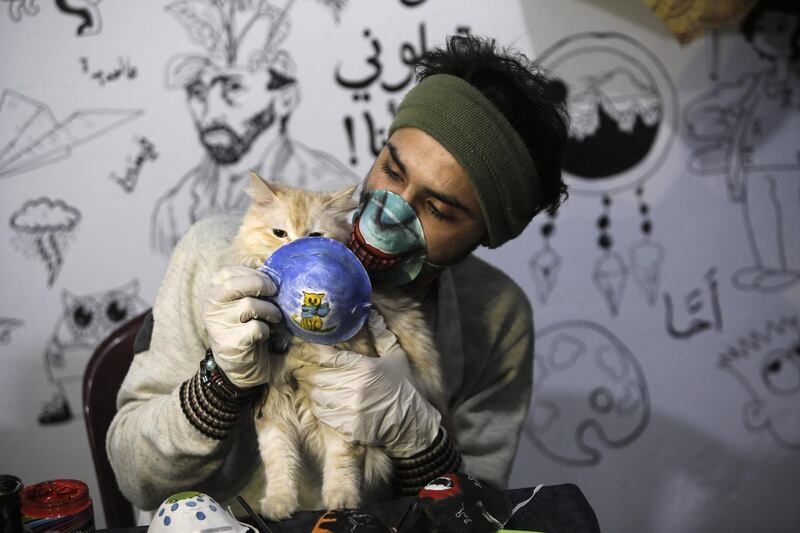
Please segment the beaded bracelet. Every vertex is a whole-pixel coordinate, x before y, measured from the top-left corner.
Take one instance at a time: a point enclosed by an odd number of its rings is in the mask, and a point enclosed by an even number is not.
[[[217,365],[213,358],[213,351],[209,348],[206,352],[205,358],[201,361],[199,371],[180,386],[179,395],[182,412],[191,425],[205,436],[217,440],[224,440],[236,424],[241,412],[251,405],[259,388],[243,390],[235,386]]]
[[[395,477],[395,490],[399,496],[409,496],[416,495],[428,482],[445,473],[460,470],[462,459],[460,453],[449,438],[445,430],[442,427],[431,445],[425,450],[407,458],[392,458]]]

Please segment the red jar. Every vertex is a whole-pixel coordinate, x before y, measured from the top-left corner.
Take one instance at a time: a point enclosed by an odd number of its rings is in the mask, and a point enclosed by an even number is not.
[[[22,510],[24,528],[31,533],[38,533],[48,531],[55,531],[65,533],[80,533],[91,532],[95,531],[92,502],[87,485],[81,481],[69,479],[63,479],[43,482],[24,488],[22,500]]]

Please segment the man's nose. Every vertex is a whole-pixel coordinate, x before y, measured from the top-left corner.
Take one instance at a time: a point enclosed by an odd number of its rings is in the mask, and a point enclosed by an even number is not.
[[[401,197],[410,205],[416,210],[416,203],[420,192],[417,186],[407,180],[401,183],[392,182],[391,185],[383,187],[391,192],[396,194]]]
[[[226,117],[230,106],[226,102],[220,85],[214,85],[208,89],[205,108],[205,118],[210,121],[219,120],[224,121],[223,119]]]

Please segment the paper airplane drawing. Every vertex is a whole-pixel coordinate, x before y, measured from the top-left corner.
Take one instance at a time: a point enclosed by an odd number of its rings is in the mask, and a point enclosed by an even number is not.
[[[142,114],[142,110],[121,109],[87,109],[75,111],[64,120],[59,122],[55,117],[47,105],[12,90],[6,89],[0,98],[0,179],[22,173],[69,157],[72,147],[85,143],[130,121]]]

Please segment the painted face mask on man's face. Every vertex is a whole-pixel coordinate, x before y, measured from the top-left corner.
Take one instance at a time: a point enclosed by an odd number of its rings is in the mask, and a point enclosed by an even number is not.
[[[364,266],[373,281],[393,285],[404,285],[414,280],[428,263],[425,259],[426,255],[426,242],[421,223],[413,207],[400,196],[387,190],[378,189],[362,194],[358,209],[355,213],[352,234],[348,245]]]

